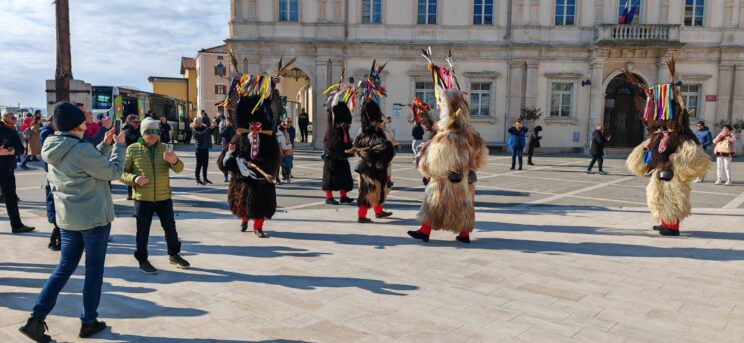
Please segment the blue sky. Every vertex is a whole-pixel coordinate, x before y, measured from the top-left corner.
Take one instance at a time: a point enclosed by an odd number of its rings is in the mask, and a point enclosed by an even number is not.
[[[72,58],[73,76],[92,84],[106,84],[135,87],[150,92],[151,87],[147,80],[147,76],[179,76],[180,56],[194,57],[198,50],[222,44],[227,35],[229,15],[229,0],[70,0]],[[54,78],[55,69],[55,17],[53,0],[0,0],[0,105],[15,106],[20,102],[21,106],[46,107],[45,80]]]

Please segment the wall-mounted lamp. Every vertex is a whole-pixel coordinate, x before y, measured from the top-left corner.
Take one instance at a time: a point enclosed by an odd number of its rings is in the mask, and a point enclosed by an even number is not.
[[[582,86],[592,85],[592,83],[590,79],[585,79],[587,80],[582,80],[581,83]]]

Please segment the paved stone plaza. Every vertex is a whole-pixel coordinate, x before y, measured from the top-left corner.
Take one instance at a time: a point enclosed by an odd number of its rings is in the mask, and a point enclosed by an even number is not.
[[[239,232],[239,222],[226,209],[226,185],[214,164],[210,165],[212,187],[196,186],[193,180],[194,157],[187,146],[179,151],[188,169],[173,178],[178,230],[183,243],[183,255],[194,267],[186,272],[168,264],[165,244],[157,219],[153,224],[149,258],[161,273],[150,277],[139,272],[133,256],[135,224],[124,186],[114,183],[117,218],[113,226],[99,317],[113,327],[91,341],[138,342],[358,342],[403,341],[495,342],[512,341],[541,342],[744,342],[744,182],[731,187],[713,186],[714,170],[712,166],[705,184],[693,184],[694,215],[683,223],[681,238],[662,238],[651,230],[652,220],[645,206],[645,180],[629,175],[622,160],[606,160],[607,176],[584,174],[587,158],[575,155],[535,158],[538,165],[521,172],[509,172],[508,156],[492,154],[488,168],[478,174],[477,225],[471,245],[458,244],[450,233],[434,232],[429,244],[410,239],[405,232],[418,227],[414,217],[424,193],[420,177],[411,164],[411,154],[399,154],[393,167],[394,190],[386,207],[395,213],[392,218],[365,225],[356,224],[356,206],[325,206],[319,184],[323,166],[318,152],[298,153],[295,162],[295,183],[278,186],[279,213],[265,227],[270,240]],[[0,217],[0,342],[24,342],[17,330],[26,319],[38,292],[57,261],[58,254],[45,248],[51,228],[46,222],[41,185],[45,182],[43,171],[17,171],[24,223],[38,227],[34,234],[12,235],[2,206]],[[53,338],[61,342],[76,341],[81,309],[82,267],[65,288],[48,322]],[[734,164],[735,180],[744,180],[744,161]]]

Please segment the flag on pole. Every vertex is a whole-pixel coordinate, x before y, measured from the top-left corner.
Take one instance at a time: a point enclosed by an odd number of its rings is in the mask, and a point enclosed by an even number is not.
[[[631,24],[633,21],[637,8],[638,5],[633,3],[632,0],[626,0],[625,6],[624,6],[622,11],[619,17],[619,24]]]

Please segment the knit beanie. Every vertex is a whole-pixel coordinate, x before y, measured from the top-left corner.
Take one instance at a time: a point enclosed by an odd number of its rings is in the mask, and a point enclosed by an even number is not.
[[[58,131],[64,132],[73,130],[85,121],[85,113],[77,106],[69,102],[64,101],[56,104],[54,110],[53,119]]]
[[[155,120],[150,117],[148,117],[143,120],[140,124],[140,131],[143,136],[146,130],[155,129],[159,129],[159,121]]]

